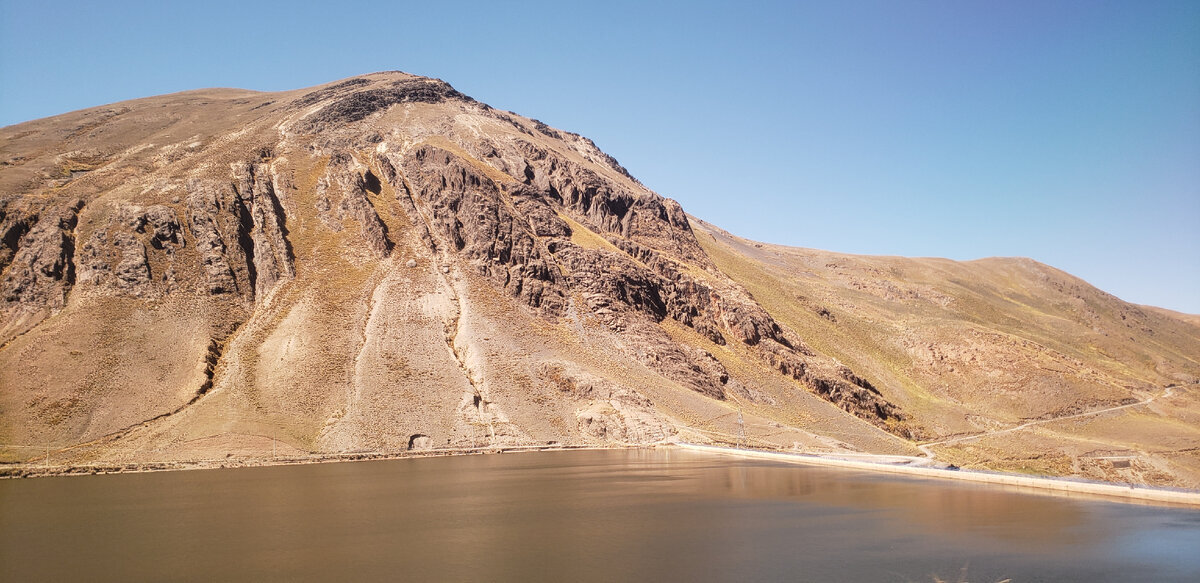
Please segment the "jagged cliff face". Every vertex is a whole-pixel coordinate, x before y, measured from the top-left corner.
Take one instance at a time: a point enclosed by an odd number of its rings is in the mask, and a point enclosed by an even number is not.
[[[7,460],[25,460],[49,443],[59,460],[141,460],[263,454],[281,446],[285,453],[559,443],[650,443],[670,438],[740,440],[739,411],[755,444],[912,454],[912,438],[931,437],[946,428],[923,420],[902,383],[883,384],[862,362],[839,362],[775,316],[713,262],[680,205],[645,188],[589,140],[474,101],[439,80],[383,72],[307,90],[279,93],[209,90],[138,100],[0,129],[0,293],[0,441]]]

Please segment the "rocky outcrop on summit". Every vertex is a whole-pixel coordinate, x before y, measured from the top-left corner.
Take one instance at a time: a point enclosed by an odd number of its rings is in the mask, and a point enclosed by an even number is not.
[[[306,133],[318,133],[332,126],[357,122],[397,104],[412,103],[434,104],[453,99],[471,101],[468,97],[455,90],[448,84],[440,80],[424,78],[407,78],[380,85],[373,86],[364,79],[354,79],[310,93],[297,100],[294,105],[303,107],[318,103],[329,102],[312,115],[305,118],[300,130]],[[365,85],[371,88],[361,88]]]

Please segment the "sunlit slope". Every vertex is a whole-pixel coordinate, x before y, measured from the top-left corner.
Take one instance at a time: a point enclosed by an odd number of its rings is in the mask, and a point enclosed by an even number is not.
[[[1024,260],[951,261],[859,257],[756,245],[690,219],[679,204],[648,189],[588,139],[479,102],[434,79],[387,71],[284,93],[202,90],[129,101],[0,128],[0,464],[5,468],[82,464],[269,463],[270,457],[485,448],[651,444],[681,440],[830,453],[937,455],[936,462],[1179,485],[1195,484],[1197,327],[1166,312],[1130,306],[1052,268]]]
[[[721,271],[743,285],[776,318],[802,335],[814,348],[863,373],[889,399],[914,415],[928,442],[1001,430],[1032,420],[1063,417],[1140,401],[1163,393],[1165,386],[1178,385],[1169,398],[1103,415],[1042,424],[1029,429],[933,448],[943,460],[996,468],[1060,474],[1076,473],[1109,478],[1169,482],[1168,475],[1181,471],[1197,484],[1200,397],[1194,385],[1200,375],[1200,327],[1162,311],[1128,304],[1072,276],[1032,260],[995,258],[966,262],[937,259],[859,256],[754,243],[692,218],[699,242]],[[1119,455],[1141,456],[1142,472],[1104,473],[1109,462],[1091,459]]]
[[[43,464],[263,461],[268,457],[525,446],[654,444],[672,439],[820,450],[915,454],[907,415],[775,321],[706,258],[680,205],[647,189],[588,139],[473,100],[439,80],[388,71],[294,91],[201,90],[130,101],[0,128],[0,463]]]

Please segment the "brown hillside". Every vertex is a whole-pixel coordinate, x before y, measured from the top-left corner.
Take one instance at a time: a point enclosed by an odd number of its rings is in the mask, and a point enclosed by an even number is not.
[[[1182,482],[1200,484],[1200,380],[1200,326],[1161,310],[1128,304],[1063,272],[1028,259],[992,258],[968,262],[933,259],[859,256],[762,244],[739,238],[693,218],[700,242],[719,269],[743,285],[770,314],[808,341],[811,346],[867,376],[888,400],[907,412],[927,431],[927,443],[999,431],[1033,421],[1046,421],[1023,430],[930,447],[941,460],[962,465],[1038,473],[1069,474],[1121,481],[1175,483],[1171,476],[1188,476]],[[1148,405],[1057,421],[1050,420],[1111,408],[1161,395],[1167,386],[1175,386],[1171,396]],[[1130,468],[1116,468],[1108,458],[1131,458]]]
[[[672,440],[739,442],[739,411],[749,444],[817,451],[917,455],[917,444],[1151,398],[1173,383],[1181,387],[1152,403],[967,442],[932,446],[940,461],[1181,485],[1200,484],[1197,426],[1200,328],[1160,312],[1126,304],[1058,271],[1027,261],[991,260],[969,263],[848,256],[751,244],[693,220],[673,201],[648,190],[587,139],[475,101],[438,80],[392,72],[282,93],[204,90],[136,100],[0,128],[0,456],[6,463],[107,464],[208,459],[260,460],[276,455],[560,444],[636,444]],[[1129,469],[1111,469],[1110,452],[1133,456]]]

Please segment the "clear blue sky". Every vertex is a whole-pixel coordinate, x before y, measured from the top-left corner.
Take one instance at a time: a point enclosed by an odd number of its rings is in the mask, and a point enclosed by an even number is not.
[[[1028,256],[1069,271],[1126,300],[1200,314],[1200,1],[1058,2],[882,1],[704,3],[572,2],[69,2],[0,0],[0,126],[135,97],[213,86],[282,91],[374,71],[395,69],[442,78],[481,101],[589,136],[656,191],[680,201],[690,213],[756,240],[856,253],[951,257]]]

